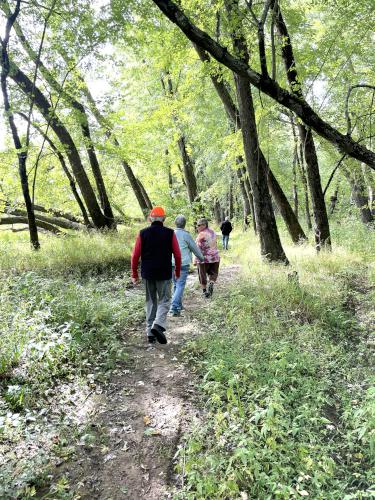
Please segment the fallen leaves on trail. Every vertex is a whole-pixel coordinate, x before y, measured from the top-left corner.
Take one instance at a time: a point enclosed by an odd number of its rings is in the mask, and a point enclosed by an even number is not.
[[[146,416],[143,417],[144,424],[147,426],[151,423],[151,419],[150,417],[146,415]]]

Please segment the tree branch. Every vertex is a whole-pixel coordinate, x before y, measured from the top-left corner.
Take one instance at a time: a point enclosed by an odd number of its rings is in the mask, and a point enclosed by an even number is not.
[[[275,81],[256,72],[244,61],[237,58],[228,52],[227,48],[219,44],[206,33],[193,24],[179,7],[170,0],[152,0],[166,16],[184,32],[187,37],[207,51],[217,60],[239,75],[248,77],[251,84],[276,101],[292,111],[308,126],[312,128],[316,133],[335,145],[341,152],[365,163],[375,170],[375,153],[360,145],[350,137],[340,132],[322,119],[304,99],[284,89]]]

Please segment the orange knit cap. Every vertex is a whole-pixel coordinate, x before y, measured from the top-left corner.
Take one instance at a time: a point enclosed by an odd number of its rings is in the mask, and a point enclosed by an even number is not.
[[[152,217],[165,217],[166,215],[165,211],[162,207],[156,206],[151,211],[149,216]]]

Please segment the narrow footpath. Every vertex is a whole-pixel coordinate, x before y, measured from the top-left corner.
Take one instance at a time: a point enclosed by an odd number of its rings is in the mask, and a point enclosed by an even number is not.
[[[197,403],[196,385],[197,381],[187,366],[182,363],[180,351],[185,343],[200,334],[198,322],[195,318],[198,311],[207,306],[207,300],[214,300],[233,279],[239,267],[234,265],[221,268],[218,282],[212,299],[203,298],[197,284],[196,274],[189,275],[185,293],[184,310],[181,317],[169,318],[167,333],[168,344],[164,346],[148,347],[143,325],[123,333],[129,357],[124,369],[115,371],[113,377],[102,394],[95,394],[85,404],[90,406],[89,419],[90,434],[95,434],[95,444],[78,447],[75,461],[61,465],[59,474],[68,480],[69,490],[76,498],[108,500],[131,499],[159,500],[171,498],[180,481],[174,470],[175,457],[182,435],[201,418]],[[133,293],[144,293],[140,287]]]

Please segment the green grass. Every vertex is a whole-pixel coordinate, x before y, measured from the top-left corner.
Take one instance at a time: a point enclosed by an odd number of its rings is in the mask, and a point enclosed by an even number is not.
[[[179,497],[186,499],[286,498],[305,496],[322,499],[373,498],[375,455],[375,412],[373,358],[366,338],[373,314],[374,292],[368,289],[373,273],[368,257],[374,249],[366,232],[367,243],[358,240],[358,224],[355,230],[350,227],[342,241],[351,241],[347,248],[336,245],[334,253],[316,256],[308,244],[295,248],[285,244],[291,267],[270,266],[260,262],[256,242],[249,236],[232,237],[232,249],[223,259],[228,262],[242,262],[244,271],[222,297],[214,299],[200,319],[207,333],[186,347],[186,356],[202,378],[201,392],[206,411],[205,419],[186,440],[180,450],[179,472],[184,475],[184,487]],[[298,284],[287,275],[294,270],[298,271]],[[361,321],[355,312],[361,302]]]

